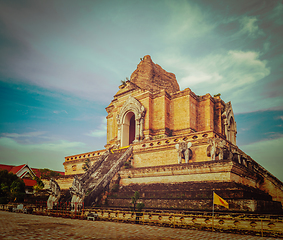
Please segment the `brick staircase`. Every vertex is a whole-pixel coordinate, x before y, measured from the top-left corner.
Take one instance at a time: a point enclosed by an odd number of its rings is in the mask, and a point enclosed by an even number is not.
[[[85,206],[90,206],[97,202],[98,198],[105,188],[110,182],[113,177],[120,169],[127,160],[132,154],[132,147],[114,152],[108,151],[102,155],[100,159],[81,177],[81,181],[83,182],[86,193],[85,199],[84,200]]]

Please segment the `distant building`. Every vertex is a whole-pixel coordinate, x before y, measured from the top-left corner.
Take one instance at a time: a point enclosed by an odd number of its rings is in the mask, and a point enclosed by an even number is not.
[[[0,170],[6,170],[16,175],[24,181],[26,188],[26,194],[33,194],[34,192],[33,186],[35,186],[37,182],[33,179],[36,177],[41,177],[41,172],[39,169],[35,168],[30,168],[27,164],[23,164],[18,166],[10,165],[0,164]],[[54,171],[59,173],[64,176],[64,172]]]

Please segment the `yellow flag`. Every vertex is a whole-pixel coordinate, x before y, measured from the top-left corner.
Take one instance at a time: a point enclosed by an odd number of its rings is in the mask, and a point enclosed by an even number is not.
[[[215,193],[214,194],[214,198],[213,203],[219,205],[223,206],[228,209],[229,209],[229,204],[223,199]]]

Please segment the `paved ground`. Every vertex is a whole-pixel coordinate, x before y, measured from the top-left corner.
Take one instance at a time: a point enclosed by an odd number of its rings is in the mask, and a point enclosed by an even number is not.
[[[276,238],[263,238],[256,236],[249,236],[214,232],[169,228],[153,226],[113,222],[97,221],[91,221],[72,219],[57,218],[53,217],[32,215],[20,213],[16,213],[0,211],[0,239],[117,239],[122,240],[131,239],[140,240],[144,239],[151,240],[159,240],[164,239],[168,240],[175,239],[192,239],[196,240],[203,239],[215,239],[220,240],[225,239],[229,240],[234,239],[243,240],[272,239]]]

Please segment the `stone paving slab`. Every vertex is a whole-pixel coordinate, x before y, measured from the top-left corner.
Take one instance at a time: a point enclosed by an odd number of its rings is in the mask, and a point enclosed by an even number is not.
[[[150,240],[157,240],[188,239],[192,239],[196,240],[201,239],[207,239],[228,240],[235,239],[240,240],[277,239],[256,236],[232,234],[230,233],[224,233],[182,229],[178,229],[154,226],[125,223],[110,222],[102,221],[92,221],[73,219],[69,219],[45,216],[0,211],[0,239],[100,239],[111,239],[128,240],[130,239],[141,240],[145,239]]]

